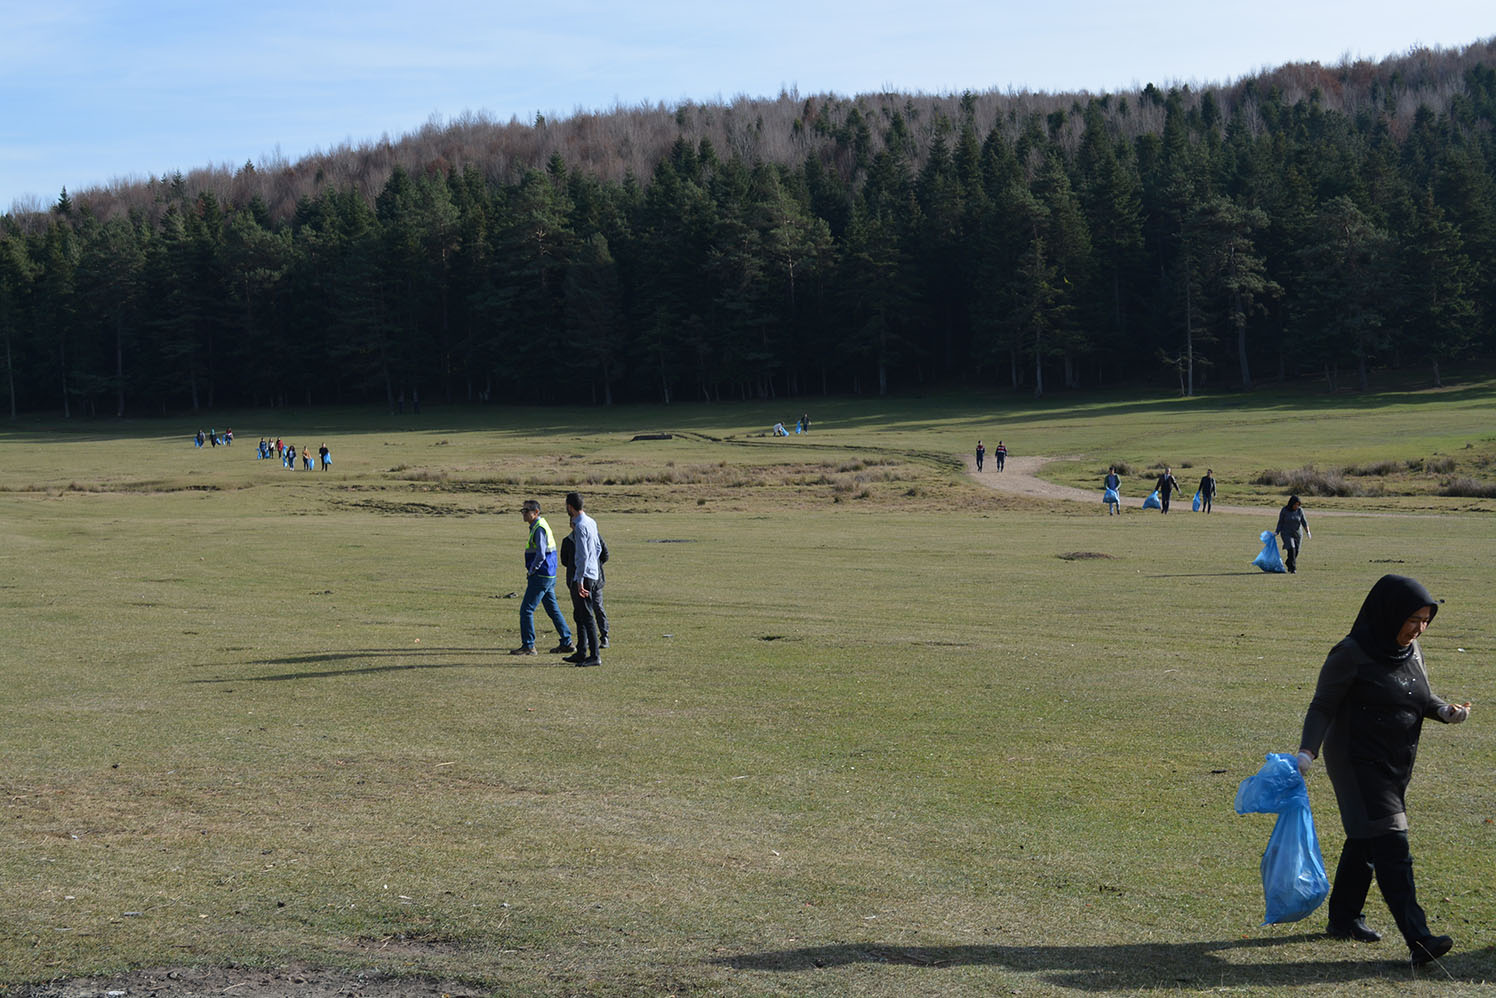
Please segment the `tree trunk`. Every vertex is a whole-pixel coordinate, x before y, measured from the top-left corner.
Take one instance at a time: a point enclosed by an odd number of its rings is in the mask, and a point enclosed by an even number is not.
[[[125,396],[123,362],[123,315],[117,312],[116,317],[115,355],[116,367],[117,408],[116,417],[123,418],[125,413]]]

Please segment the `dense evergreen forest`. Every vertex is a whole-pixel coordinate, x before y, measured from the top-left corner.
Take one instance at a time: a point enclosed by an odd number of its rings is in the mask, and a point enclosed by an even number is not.
[[[1379,63],[1288,66],[1222,87],[1149,87],[1128,94],[814,97],[633,109],[522,124],[467,118],[374,146],[64,193],[53,206],[0,218],[0,388],[10,413],[57,410],[68,416],[135,415],[226,406],[475,401],[599,404],[906,391],[941,385],[989,386],[1039,395],[1075,387],[1143,383],[1188,393],[1308,376],[1356,389],[1376,366],[1419,366],[1433,385],[1456,363],[1496,347],[1496,38],[1457,51],[1421,51]]]

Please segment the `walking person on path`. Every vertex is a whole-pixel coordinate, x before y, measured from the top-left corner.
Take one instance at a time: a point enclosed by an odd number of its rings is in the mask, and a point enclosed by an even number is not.
[[[551,653],[575,652],[570,629],[561,612],[554,592],[558,559],[558,550],[553,532],[541,513],[540,503],[532,499],[522,503],[521,514],[528,528],[528,539],[524,554],[527,579],[526,591],[520,606],[521,646],[510,650],[510,655],[535,655],[534,609],[541,604],[558,632],[559,642]]]
[[[976,445],[975,455],[977,472],[983,471],[983,464],[986,451],[982,441],[979,439]]]
[[[1156,490],[1159,494],[1161,503],[1161,512],[1166,515],[1169,511],[1171,494],[1175,490],[1182,491],[1181,487],[1171,472],[1170,468],[1166,466],[1156,483]]]
[[[1104,481],[1104,495],[1109,515],[1120,515],[1120,497],[1119,493],[1120,479],[1114,466],[1111,466]]]
[[[1216,493],[1216,481],[1213,475],[1213,469],[1207,468],[1207,472],[1200,482],[1199,491],[1201,502],[1201,512],[1211,513],[1213,499]]]
[[[1007,449],[1001,439],[994,452],[996,471],[1000,472],[1004,470],[1006,455],[1007,457]]]

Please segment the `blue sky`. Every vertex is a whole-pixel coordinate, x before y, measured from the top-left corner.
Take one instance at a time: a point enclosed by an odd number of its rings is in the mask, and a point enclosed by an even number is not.
[[[885,89],[939,93],[995,89],[1102,92],[1155,84],[1224,82],[1289,61],[1379,58],[1420,45],[1458,47],[1496,34],[1490,2],[1265,0],[1254,5],[1172,0],[1146,2],[965,0],[759,0],[753,3],[705,3],[680,0],[553,0],[549,3],[463,0],[260,0],[0,0],[0,212],[34,198],[50,205],[64,185],[73,190],[214,164],[238,165],[413,132],[427,122],[478,111],[503,121],[629,105],[775,96],[783,89],[847,95]]]

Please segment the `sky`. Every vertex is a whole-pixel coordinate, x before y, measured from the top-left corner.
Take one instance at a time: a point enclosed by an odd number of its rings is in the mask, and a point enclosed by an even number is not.
[[[723,101],[798,92],[802,96],[890,91],[938,94],[997,90],[1101,93],[1157,85],[1225,83],[1285,63],[1387,57],[1421,46],[1456,48],[1496,35],[1496,10],[1489,1],[1263,0],[1251,5],[1199,0],[1050,0],[1046,3],[1010,0],[756,0],[752,3],[673,0],[421,0],[0,0],[0,211],[53,204],[64,187],[73,191],[204,167],[297,160],[311,152],[401,136],[470,113],[524,121],[627,106]]]

